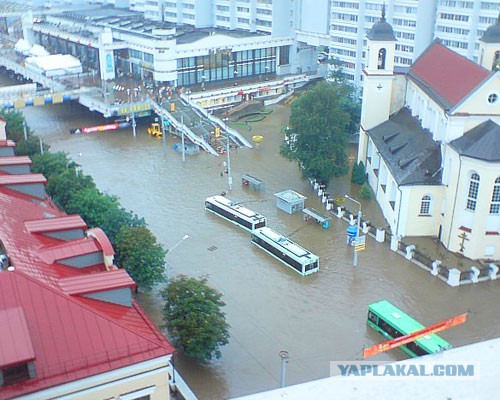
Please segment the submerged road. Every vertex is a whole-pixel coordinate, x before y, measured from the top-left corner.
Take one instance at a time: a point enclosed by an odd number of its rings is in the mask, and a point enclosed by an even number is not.
[[[182,162],[182,156],[170,147],[181,139],[169,137],[165,141],[148,137],[145,125],[139,124],[137,137],[133,139],[131,129],[85,136],[69,135],[69,128],[99,124],[101,117],[76,105],[60,105],[24,110],[30,127],[50,145],[52,151],[64,151],[83,167],[84,173],[92,175],[101,191],[119,196],[123,206],[144,217],[157,238],[168,248],[177,245],[167,257],[170,277],[180,274],[208,277],[209,283],[222,292],[231,333],[230,344],[223,348],[223,358],[202,365],[178,356],[175,365],[201,399],[217,399],[238,396],[278,387],[280,382],[280,350],[289,351],[290,359],[287,368],[287,385],[329,376],[330,361],[360,359],[363,347],[382,341],[382,337],[366,326],[367,304],[386,298],[426,326],[464,312],[469,312],[469,321],[464,325],[442,333],[443,338],[458,346],[496,337],[500,331],[498,307],[500,300],[500,282],[489,282],[456,288],[451,288],[369,238],[366,251],[359,254],[358,268],[352,268],[352,248],[346,246],[344,222],[333,218],[330,229],[326,230],[313,223],[305,226],[301,215],[288,215],[276,208],[273,194],[290,188],[309,197],[305,205],[319,210],[323,209],[307,181],[301,180],[297,167],[279,156],[280,129],[288,123],[289,108],[281,105],[273,106],[274,112],[258,123],[252,124],[252,131],[242,132],[248,139],[255,134],[264,135],[264,142],[257,149],[239,149],[230,153],[234,187],[228,196],[267,216],[271,227],[285,235],[294,232],[292,239],[320,256],[320,272],[311,276],[301,277],[251,244],[249,233],[204,210],[204,198],[228,190],[222,157],[214,157],[202,152]],[[160,325],[162,300],[154,293],[139,296],[141,303]],[[261,193],[242,188],[240,178],[246,172],[266,182],[266,190]],[[354,190],[346,178],[330,185],[329,192],[336,197]],[[373,222],[380,218],[375,203],[363,203],[363,211]],[[386,360],[404,359],[406,355],[398,349],[377,357]]]

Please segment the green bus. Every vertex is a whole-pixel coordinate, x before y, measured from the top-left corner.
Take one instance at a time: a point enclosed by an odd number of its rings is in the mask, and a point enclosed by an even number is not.
[[[367,321],[368,325],[385,336],[389,340],[409,334],[425,328],[425,327],[393,305],[389,302],[384,300],[369,305],[369,308]],[[401,347],[402,350],[413,357],[436,353],[451,348],[451,344],[435,334],[431,334]]]

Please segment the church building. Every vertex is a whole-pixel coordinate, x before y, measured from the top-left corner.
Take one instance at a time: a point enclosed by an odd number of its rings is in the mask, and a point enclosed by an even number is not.
[[[500,260],[500,19],[485,32],[480,42],[480,58],[477,64],[447,48],[437,39],[420,55],[409,69],[399,70],[394,67],[396,40],[391,25],[386,23],[384,10],[381,20],[373,25],[367,36],[368,50],[364,78],[358,162],[365,163],[368,181],[393,234],[399,237],[424,236],[437,237],[447,249],[475,260]]]

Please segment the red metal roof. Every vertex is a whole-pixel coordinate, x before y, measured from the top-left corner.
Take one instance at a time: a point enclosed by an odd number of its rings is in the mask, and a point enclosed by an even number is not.
[[[38,254],[41,260],[48,264],[52,264],[58,261],[78,256],[100,251],[101,249],[97,241],[92,238],[84,238],[68,241],[55,245],[39,249]]]
[[[82,275],[78,276],[65,278],[59,281],[59,286],[64,293],[71,295],[78,295],[99,292],[127,287],[133,288],[137,287],[135,283],[125,270],[121,269],[116,270]]]
[[[113,274],[116,269],[107,272],[104,264],[79,269],[59,264],[55,260],[91,251],[109,252],[112,248],[103,249],[104,237],[100,237],[100,242],[92,237],[67,241],[35,233],[32,229],[37,230],[53,223],[56,218],[63,227],[73,218],[56,208],[49,199],[34,203],[33,198],[0,186],[0,239],[16,271],[0,273],[0,311],[20,307],[24,312],[35,355],[36,378],[1,389],[0,399],[18,396],[161,356],[172,354],[175,350],[140,307],[133,301],[130,307],[78,296],[73,297],[60,290],[59,282],[69,277],[87,276],[94,273]]]
[[[24,313],[22,307],[14,307],[10,308],[0,309],[0,366],[2,368],[19,364],[30,361],[35,359],[35,354]]]
[[[441,103],[447,108],[451,108],[457,104],[463,99],[490,75],[490,71],[473,62],[449,49],[438,41],[434,41],[427,49],[414,63],[410,69],[410,77],[415,78],[422,88],[431,95],[437,95],[438,99],[441,98],[446,101]]]
[[[26,221],[25,224],[27,231],[33,233],[42,233],[75,229],[86,229],[87,225],[81,217],[80,215],[66,215],[68,216],[63,216],[51,218],[47,218],[39,220],[30,221]],[[0,156],[0,161],[2,158]]]
[[[8,139],[6,140],[0,140],[0,147],[16,147],[16,145],[14,141]]]
[[[0,186],[18,184],[23,184],[42,183],[45,185],[47,181],[45,177],[41,174],[32,173],[34,174],[27,174],[5,175],[0,175]]]
[[[119,368],[136,363],[171,354],[175,351],[168,342],[151,334],[147,335],[111,318],[104,313],[97,312],[84,303],[42,283],[18,270],[11,272],[0,273],[0,310],[22,308],[26,317],[27,325],[34,349],[36,377],[23,382],[3,387],[0,396],[2,398],[16,397]],[[117,306],[128,310],[132,308]]]
[[[105,233],[101,228],[96,227],[96,228],[89,229],[87,232],[88,235],[95,238],[100,245],[104,255],[107,256],[111,256],[115,254],[114,250],[109,239]]]
[[[5,157],[0,157],[0,166],[15,165],[31,165],[32,163],[31,159],[27,156],[3,156]]]

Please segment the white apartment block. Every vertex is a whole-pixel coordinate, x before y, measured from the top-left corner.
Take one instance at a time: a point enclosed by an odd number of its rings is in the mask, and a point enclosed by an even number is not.
[[[500,12],[500,0],[471,0],[267,0],[88,0],[89,3],[126,7],[143,13],[147,19],[162,22],[169,22],[201,28],[211,27],[232,30],[267,33],[274,37],[287,37],[296,41],[291,50],[294,58],[298,58],[296,70],[289,73],[314,72],[319,46],[329,47],[330,58],[339,60],[345,74],[354,83],[360,86],[366,55],[366,33],[379,18],[385,3],[386,21],[392,25],[397,40],[395,58],[395,67],[408,67],[435,38],[440,38],[444,45],[474,61],[478,60],[479,44],[478,40],[487,28],[495,22]],[[60,4],[65,2],[75,4],[69,0],[51,0]]]

